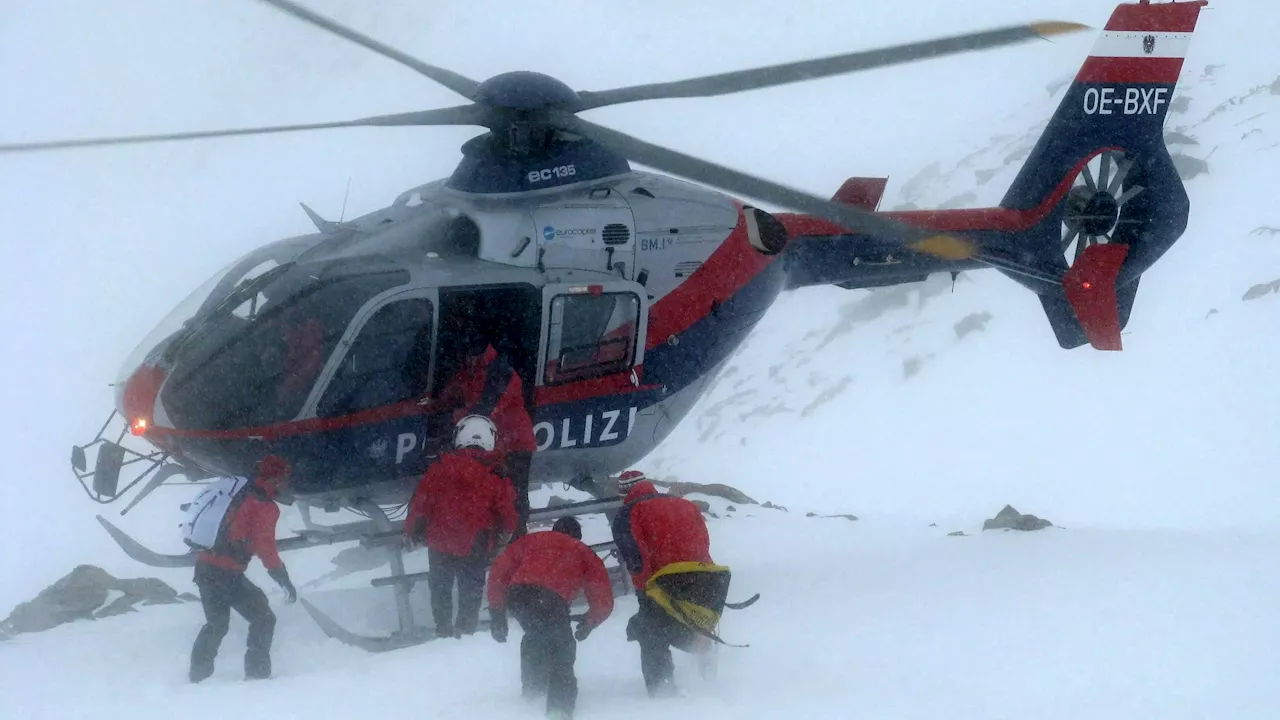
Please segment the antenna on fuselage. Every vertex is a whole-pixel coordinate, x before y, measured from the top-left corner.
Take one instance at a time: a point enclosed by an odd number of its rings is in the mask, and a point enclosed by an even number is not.
[[[352,178],[349,176],[344,194],[344,198],[340,215],[339,225],[345,218],[345,210],[347,205]]]

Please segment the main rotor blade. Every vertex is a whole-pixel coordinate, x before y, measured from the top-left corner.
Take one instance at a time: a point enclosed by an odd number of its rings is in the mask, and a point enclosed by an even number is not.
[[[468,99],[474,99],[479,83],[452,71],[428,64],[299,5],[289,0],[261,0],[288,14],[322,28],[413,69],[425,76]]]
[[[916,251],[949,259],[966,259],[976,256],[976,248],[969,240],[959,237],[930,233],[886,218],[845,205],[830,202],[809,194],[659,146],[578,118],[568,113],[556,110],[551,112],[551,121],[562,129],[594,140],[639,163],[732,192],[766,201],[833,222],[853,233],[870,234],[877,239],[897,243]]]
[[[433,110],[377,116],[349,121],[204,131],[42,142],[32,143],[0,144],[0,154],[71,148],[133,144],[218,137],[268,134],[309,130],[349,127],[380,126],[486,125],[488,117],[487,109],[478,105],[466,105]]]
[[[776,86],[949,55],[993,48],[1088,29],[1080,24],[1056,21],[1012,26],[865,51],[670,82],[641,85],[594,92],[580,92],[581,103],[574,109],[578,111],[641,100],[679,98],[708,97]]]

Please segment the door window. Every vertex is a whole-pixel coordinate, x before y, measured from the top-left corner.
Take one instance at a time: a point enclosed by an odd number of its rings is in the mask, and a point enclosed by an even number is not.
[[[427,391],[432,345],[432,303],[424,297],[390,302],[376,311],[362,327],[322,396],[316,411],[318,417],[333,417],[423,397]]]
[[[640,312],[640,300],[634,293],[619,293],[558,295],[552,299],[545,379],[546,384],[563,383],[625,371],[632,365],[635,355]]]

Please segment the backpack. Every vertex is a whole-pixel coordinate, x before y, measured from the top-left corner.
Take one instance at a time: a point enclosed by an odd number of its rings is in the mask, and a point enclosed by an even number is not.
[[[184,542],[190,547],[197,550],[211,550],[217,541],[225,519],[231,509],[243,495],[243,489],[249,484],[246,477],[223,477],[214,481],[197,495],[190,503],[182,506],[186,514],[180,526]]]

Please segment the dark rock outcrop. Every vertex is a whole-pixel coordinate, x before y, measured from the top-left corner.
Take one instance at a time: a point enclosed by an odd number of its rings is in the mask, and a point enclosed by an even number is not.
[[[759,505],[757,502],[732,486],[716,483],[707,484],[669,480],[653,480],[655,487],[666,489],[668,493],[682,497],[691,494],[701,494],[721,498],[733,503],[741,505]]]
[[[1010,505],[1006,505],[995,517],[984,522],[983,530],[1000,529],[1010,529],[1026,531],[1033,531],[1053,526],[1053,522],[1028,514],[1021,514]]]
[[[0,637],[47,630],[62,624],[82,619],[98,619],[136,611],[137,606],[179,603],[194,596],[182,595],[162,581],[154,578],[120,579],[95,566],[81,565],[30,600],[17,606],[6,620],[0,623]]]
[[[1270,294],[1276,293],[1280,293],[1280,280],[1276,280],[1268,283],[1263,283],[1252,286],[1242,297],[1243,302],[1258,299]]]

